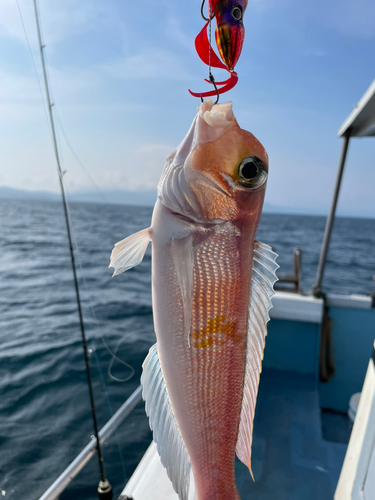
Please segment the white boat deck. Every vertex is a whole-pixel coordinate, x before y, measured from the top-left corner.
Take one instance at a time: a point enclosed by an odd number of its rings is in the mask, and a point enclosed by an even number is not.
[[[166,470],[161,463],[156,447],[155,442],[152,442],[130,479],[118,500],[123,500],[128,497],[139,500],[178,500],[178,496],[174,490],[172,484],[167,475]]]
[[[334,438],[330,441],[324,440],[318,395],[312,376],[291,372],[269,369],[265,369],[261,378],[254,428],[253,455],[253,470],[256,482],[253,482],[246,467],[236,460],[236,479],[239,492],[242,500],[332,500],[340,472],[347,446],[346,442],[337,442],[338,427],[342,426],[344,437],[350,423],[343,417],[334,424]],[[155,445],[151,444],[125,488],[119,499],[124,500],[128,497],[134,500],[178,500],[165,471],[160,462]]]

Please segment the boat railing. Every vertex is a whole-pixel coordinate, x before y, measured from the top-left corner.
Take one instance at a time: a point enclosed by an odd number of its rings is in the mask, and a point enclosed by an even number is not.
[[[69,485],[95,454],[97,450],[97,439],[94,437],[82,451],[48,489],[38,500],[57,500],[61,494]],[[123,404],[115,414],[110,419],[99,432],[99,441],[102,443],[109,438],[140,401],[142,397],[142,388],[140,385]]]
[[[275,290],[286,291],[297,293],[302,293],[302,250],[296,246],[293,251],[293,273],[289,274],[278,274],[279,281],[275,284]]]

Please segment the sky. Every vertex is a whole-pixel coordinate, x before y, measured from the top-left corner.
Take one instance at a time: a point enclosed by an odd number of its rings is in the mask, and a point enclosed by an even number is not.
[[[188,94],[188,87],[198,92],[208,90],[207,69],[195,52],[194,39],[203,26],[199,0],[184,2],[177,0],[145,0],[138,2],[127,0],[38,0],[63,167],[68,190],[148,190],[156,187],[167,155],[173,151],[186,134],[195,115],[199,101]],[[375,0],[316,0],[312,2],[297,0],[250,0],[244,18],[246,33],[242,55],[236,67],[240,81],[233,90],[221,97],[221,102],[232,100],[235,115],[241,127],[252,132],[266,146],[270,159],[270,170],[266,201],[273,205],[304,210],[328,210],[333,189],[341,143],[337,136],[338,129],[375,77]],[[58,182],[50,135],[38,81],[23,29],[16,0],[0,0],[0,185],[23,189],[58,191]],[[348,214],[375,216],[375,139],[353,139],[351,144],[338,208]],[[42,77],[32,0],[18,0],[40,81]],[[218,70],[213,73],[218,80],[224,75]]]

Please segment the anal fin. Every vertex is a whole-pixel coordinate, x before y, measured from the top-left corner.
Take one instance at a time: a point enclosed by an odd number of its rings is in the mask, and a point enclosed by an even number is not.
[[[112,252],[109,267],[113,267],[115,270],[112,276],[116,276],[141,263],[142,261],[148,245],[151,239],[151,228],[147,228],[134,234],[115,244],[115,246]]]
[[[161,461],[165,468],[175,490],[179,496],[179,500],[186,500],[196,497],[192,491],[189,497],[189,490],[195,487],[190,484],[191,472],[191,463],[173,413],[159,359],[156,343],[151,348],[143,364],[143,372],[141,378],[141,383],[143,387],[143,398],[146,403],[146,412],[149,418],[149,422]]]

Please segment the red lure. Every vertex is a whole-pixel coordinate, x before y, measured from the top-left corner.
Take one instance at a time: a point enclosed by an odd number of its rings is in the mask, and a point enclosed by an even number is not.
[[[210,4],[211,20],[215,17],[217,24],[215,32],[215,37],[218,50],[222,60],[222,62],[213,50],[208,39],[207,30],[210,21],[207,22],[195,40],[196,51],[203,62],[216,68],[225,69],[230,73],[229,79],[221,82],[215,82],[217,90],[210,91],[202,93],[195,93],[189,90],[190,94],[196,97],[209,97],[226,92],[233,88],[238,82],[238,76],[234,69],[242,50],[245,32],[243,24],[243,15],[247,6],[248,0],[208,0]],[[212,83],[209,79],[204,81]]]

